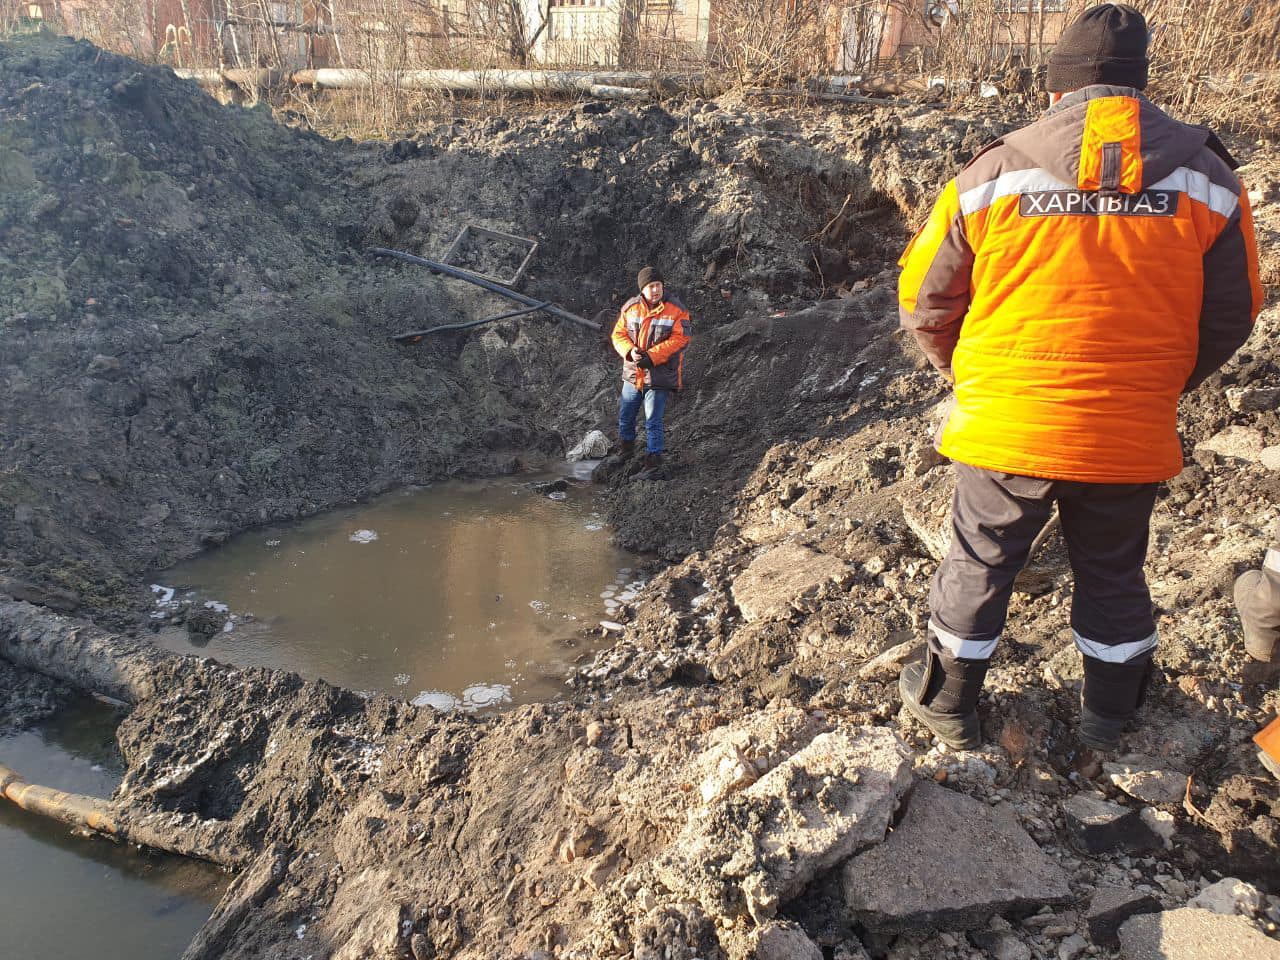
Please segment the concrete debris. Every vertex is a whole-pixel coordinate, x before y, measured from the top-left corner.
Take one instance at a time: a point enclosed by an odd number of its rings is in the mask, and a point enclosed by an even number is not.
[[[1243,917],[1233,916],[1229,917],[1194,908],[1183,908],[1165,912],[1134,917],[1121,926],[1119,937],[1124,960],[1280,960],[1280,943],[1267,937]]]
[[[1234,412],[1262,412],[1275,410],[1280,407],[1280,388],[1272,387],[1237,386],[1227,388],[1225,393],[1228,404]]]
[[[1142,820],[1139,808],[1127,808],[1111,802],[1096,794],[1080,793],[1063,803],[1068,835],[1074,847],[1084,853],[1095,855],[1121,849],[1133,852],[1150,849],[1157,840]]]
[[[1087,941],[1078,934],[1071,934],[1060,943],[1057,955],[1059,960],[1076,960],[1088,947]]]
[[[824,734],[752,785],[707,810],[706,814],[690,824],[654,863],[655,874],[666,887],[682,898],[700,901],[713,916],[732,917],[748,914],[759,924],[771,919],[782,905],[800,892],[813,878],[863,848],[882,841],[900,799],[911,786],[909,750],[896,734],[886,728],[867,727]]]
[[[1161,911],[1161,904],[1154,896],[1126,888],[1104,886],[1097,889],[1092,896],[1085,918],[1090,939],[1096,946],[1118,947],[1120,926],[1131,917]]]
[[[1015,936],[1007,932],[988,930],[970,932],[970,939],[977,947],[994,960],[1031,960],[1032,954],[1030,947]]]
[[[904,664],[913,659],[917,652],[923,655],[924,645],[922,639],[913,639],[889,648],[879,654],[859,668],[858,675],[860,679],[897,676]]]
[[[822,960],[823,956],[822,951],[796,923],[771,921],[752,934],[748,960]]]
[[[1196,451],[1208,451],[1229,459],[1238,459],[1253,463],[1259,462],[1261,454],[1266,445],[1261,432],[1252,428],[1236,425],[1232,425],[1219,433],[1197,445]]]
[[[733,583],[732,594],[745,620],[751,622],[785,618],[790,614],[793,601],[813,591],[826,582],[839,579],[848,574],[850,567],[838,558],[789,543],[769,550],[757,557]]]
[[[1260,916],[1266,906],[1264,895],[1257,887],[1236,878],[1228,877],[1209,886],[1188,902],[1187,906],[1203,909],[1217,914],[1226,915],[1241,914],[1247,916]]]
[[[951,535],[950,504],[954,483],[953,471],[948,470],[931,470],[915,483],[913,493],[902,500],[903,519],[911,532],[934,559],[940,560],[945,557],[950,547]]]
[[[1006,804],[993,807],[933,783],[923,782],[914,789],[904,819],[883,844],[854,858],[845,866],[843,880],[845,897],[852,920],[878,932],[969,929],[982,926],[995,914],[1028,913],[1043,906],[1068,903],[1071,897],[1067,874],[1043,853]]]
[[[607,436],[600,430],[592,430],[576,445],[566,454],[566,460],[570,462],[578,462],[584,460],[594,460],[601,459],[608,454],[610,447],[610,442]]]
[[[1158,804],[1180,804],[1184,798],[1187,778],[1186,774],[1173,770],[1157,768],[1148,758],[1133,757],[1116,762],[1102,763],[1103,774],[1117,787],[1128,795],[1145,803]]]
[[[1176,833],[1176,819],[1172,813],[1152,807],[1146,807],[1141,810],[1140,818],[1152,835],[1160,841],[1165,849],[1171,849],[1173,845],[1173,839]]]

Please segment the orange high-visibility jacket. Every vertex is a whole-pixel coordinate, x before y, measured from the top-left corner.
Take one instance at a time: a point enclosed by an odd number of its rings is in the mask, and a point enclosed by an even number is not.
[[[899,294],[902,326],[912,331],[931,362],[955,384],[956,405],[940,436],[939,451],[957,461],[1002,472],[1089,482],[1131,483],[1163,481],[1177,474],[1183,465],[1175,418],[1178,397],[1217,370],[1247,339],[1263,300],[1248,196],[1232,172],[1235,165],[1210,131],[1171,119],[1133,88],[1090,86],[1065,98],[1037,122],[987,146],[945,189],[927,222],[903,254]]]
[[[683,305],[674,298],[667,298],[652,308],[639,295],[624,304],[610,338],[615,350],[624,360],[623,379],[642,391],[646,385],[655,389],[680,390],[683,386],[683,354],[690,340],[690,317]],[[650,370],[643,370],[627,356],[636,347],[646,351],[655,366]]]

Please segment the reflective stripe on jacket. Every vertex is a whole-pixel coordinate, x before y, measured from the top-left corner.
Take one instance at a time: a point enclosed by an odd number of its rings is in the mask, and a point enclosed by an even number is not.
[[[682,388],[683,353],[690,339],[690,316],[678,299],[669,298],[654,307],[649,307],[639,295],[623,305],[612,334],[612,345],[624,361],[623,379],[642,390],[647,386],[657,389],[678,390]],[[647,352],[654,365],[650,371],[643,370],[626,357],[635,346]]]
[[[1039,121],[986,147],[947,187],[900,261],[900,317],[935,366],[955,382],[956,405],[941,435],[939,450],[952,459],[993,470],[1056,479],[1118,483],[1157,482],[1177,475],[1183,462],[1175,424],[1178,397],[1217,370],[1247,339],[1262,302],[1256,248],[1247,196],[1213,133],[1169,118],[1134,89],[1092,85],[1065,98]]]

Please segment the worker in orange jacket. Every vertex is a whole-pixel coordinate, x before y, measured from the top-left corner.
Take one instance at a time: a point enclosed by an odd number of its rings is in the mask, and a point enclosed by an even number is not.
[[[1262,302],[1248,196],[1232,171],[1237,166],[1210,130],[1175,121],[1146,98],[1148,29],[1141,13],[1124,4],[1093,6],[1066,29],[1049,57],[1047,83],[1052,103],[1044,118],[987,146],[949,183],[900,262],[900,316],[934,366],[954,385],[955,407],[941,431],[938,450],[956,462],[952,544],[932,583],[927,659],[904,669],[898,685],[906,707],[952,747],[973,749],[982,741],[976,705],[990,658],[1003,631],[1013,581],[1056,501],[1075,581],[1071,617],[1074,638],[1085,659],[1079,739],[1096,750],[1115,749],[1144,692],[1158,635],[1143,569],[1157,484],[1178,474],[1183,462],[1175,423],[1178,398],[1213,374],[1248,338]]]
[[[642,406],[645,414],[647,450],[643,469],[636,479],[659,479],[662,475],[662,460],[665,448],[664,414],[669,392],[682,389],[684,352],[690,340],[690,316],[679,300],[667,295],[660,269],[646,265],[637,275],[639,294],[623,305],[612,333],[612,345],[623,360],[623,378],[618,425],[621,459],[629,458],[633,451],[637,432],[636,421]]]

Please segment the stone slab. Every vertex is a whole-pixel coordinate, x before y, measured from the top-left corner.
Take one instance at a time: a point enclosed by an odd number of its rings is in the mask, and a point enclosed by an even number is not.
[[[850,571],[849,566],[837,557],[817,552],[796,544],[783,544],[761,554],[737,577],[732,586],[732,595],[745,620],[751,622],[784,618],[789,615],[794,601],[828,581],[838,579]]]
[[[1044,906],[1069,903],[1072,898],[1066,873],[1046,855],[1022,827],[1013,811],[1005,806],[993,807],[930,782],[922,782],[915,787],[903,820],[884,843],[851,859],[844,869],[842,885],[852,920],[878,932],[973,929],[985,925],[993,915],[1029,913]]]
[[[1162,909],[1160,902],[1153,896],[1126,888],[1112,887],[1099,887],[1093,894],[1085,919],[1090,938],[1095,945],[1113,947],[1119,944],[1118,936],[1120,926],[1133,916],[1157,912]]]
[[[1124,807],[1093,793],[1080,793],[1067,800],[1062,807],[1069,837],[1074,847],[1083,853],[1095,855],[1121,849],[1131,852],[1146,850],[1163,845],[1143,821],[1139,808]]]
[[[1176,770],[1161,768],[1144,760],[1123,760],[1103,763],[1102,772],[1117,787],[1128,795],[1145,803],[1169,805],[1182,803],[1185,794],[1187,775]]]
[[[1134,917],[1122,925],[1119,933],[1123,960],[1280,960],[1280,943],[1267,937],[1245,918],[1238,916],[1224,916],[1196,908],[1183,908],[1161,913]]]
[[[1231,425],[1219,433],[1197,445],[1197,450],[1207,450],[1226,458],[1243,460],[1249,462],[1258,462],[1262,451],[1267,446],[1262,434],[1259,430],[1239,425]]]
[[[896,734],[883,727],[864,727],[818,735],[813,741],[750,786],[710,806],[690,823],[654,862],[654,872],[661,883],[680,898],[697,901],[714,917],[750,916],[759,925],[772,918],[783,903],[798,895],[813,878],[861,849],[883,840],[900,799],[912,785],[910,751]]]

